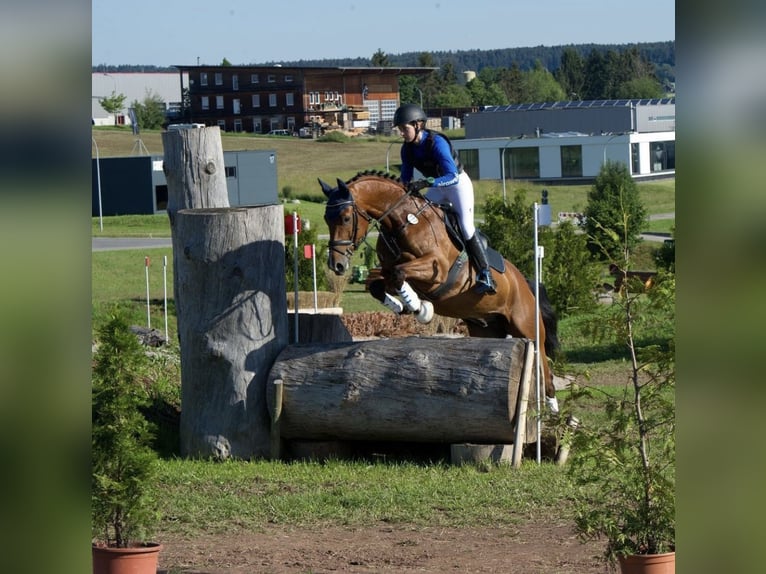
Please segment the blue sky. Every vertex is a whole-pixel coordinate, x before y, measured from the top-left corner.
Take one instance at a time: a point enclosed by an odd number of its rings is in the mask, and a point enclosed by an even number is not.
[[[233,65],[312,59],[356,57],[370,58],[379,48],[388,55],[409,52],[487,49],[591,43],[616,44],[675,40],[675,2],[671,0],[643,0],[637,3],[620,0],[443,0],[435,2],[430,0],[335,0],[330,2],[299,0],[258,1],[250,0],[132,0],[128,2],[113,0],[92,0],[92,64],[135,64],[165,66],[202,64],[218,64],[226,57]]]

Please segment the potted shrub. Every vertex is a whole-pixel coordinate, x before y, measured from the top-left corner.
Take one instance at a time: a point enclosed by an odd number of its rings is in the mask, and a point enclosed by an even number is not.
[[[655,572],[665,574],[675,572],[675,419],[674,394],[675,376],[673,335],[667,345],[658,344],[642,330],[653,318],[672,327],[674,319],[675,279],[673,274],[662,272],[649,292],[642,285],[632,282],[624,272],[623,286],[610,311],[611,320],[601,324],[601,328],[615,333],[628,350],[630,370],[625,388],[617,395],[605,393],[602,423],[595,424],[583,419],[574,437],[568,472],[575,485],[576,530],[582,540],[606,538],[605,558],[612,564],[619,562],[622,573]],[[638,569],[646,562],[655,570]]]
[[[125,572],[119,564],[130,561],[130,572],[155,573],[161,545],[147,541],[158,518],[152,504],[150,489],[151,481],[156,471],[157,456],[150,446],[154,429],[140,410],[148,405],[148,395],[141,382],[147,361],[142,347],[123,315],[117,314],[99,330],[99,346],[94,358],[92,385],[92,454],[91,501],[94,573]],[[139,569],[139,564],[144,562],[146,570]]]

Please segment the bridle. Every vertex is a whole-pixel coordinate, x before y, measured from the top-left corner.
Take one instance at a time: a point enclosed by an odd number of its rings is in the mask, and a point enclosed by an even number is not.
[[[403,203],[406,199],[412,196],[412,192],[404,187],[404,194],[376,219],[357,207],[352,193],[349,188],[349,198],[327,205],[326,211],[335,209],[339,213],[350,205],[353,211],[352,230],[352,239],[336,240],[330,240],[328,245],[331,250],[346,258],[350,258],[358,247],[365,242],[371,226],[377,229],[391,251],[395,254],[387,233],[381,230],[381,222]],[[367,222],[367,230],[361,237],[357,238],[360,217]],[[426,203],[419,211],[423,211],[429,203]],[[405,221],[403,228],[411,223]]]

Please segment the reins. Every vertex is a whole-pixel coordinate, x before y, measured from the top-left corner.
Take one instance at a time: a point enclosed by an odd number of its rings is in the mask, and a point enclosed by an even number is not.
[[[399,198],[376,219],[358,207],[353,195],[349,189],[351,198],[331,205],[334,208],[340,208],[350,204],[353,209],[353,216],[352,239],[340,240],[331,240],[328,247],[341,255],[348,256],[363,243],[367,243],[367,238],[372,227],[375,228],[393,254],[399,256],[391,244],[386,230],[382,227],[381,222],[397,209],[406,199],[412,197],[412,192],[403,187],[404,194]],[[369,224],[367,230],[363,236],[357,239],[358,229],[358,218],[361,217]],[[427,201],[417,210],[416,215],[422,213],[428,205]],[[405,228],[409,223],[406,219],[401,229]],[[344,250],[338,249],[338,247],[348,247]],[[350,245],[351,249],[347,249]]]

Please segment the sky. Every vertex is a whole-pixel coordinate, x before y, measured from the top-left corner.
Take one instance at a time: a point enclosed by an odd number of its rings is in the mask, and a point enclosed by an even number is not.
[[[379,49],[390,55],[413,52],[480,50],[590,43],[601,44],[621,44],[675,40],[675,0],[643,0],[639,3],[620,0],[451,0],[337,0],[330,2],[299,0],[256,1],[250,0],[130,0],[92,0],[92,64],[170,66],[175,65],[220,64],[225,57],[232,65],[333,58],[370,58]]]

